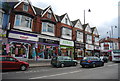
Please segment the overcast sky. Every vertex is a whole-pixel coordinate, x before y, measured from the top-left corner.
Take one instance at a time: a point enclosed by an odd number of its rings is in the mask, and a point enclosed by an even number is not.
[[[113,26],[113,28],[114,33],[114,37],[118,37],[118,29],[114,27],[115,26],[119,27],[118,26],[118,3],[120,0],[30,0],[34,6],[39,7],[43,9],[44,9],[50,5],[51,5],[52,8],[54,13],[58,15],[61,15],[65,13],[68,13],[68,15],[71,21],[73,21],[77,19],[80,19],[83,25],[84,15],[84,9],[86,13],[85,16],[86,23],[90,23],[88,24],[92,27],[97,27],[98,31],[101,36],[100,36],[101,38],[105,37],[109,35],[109,32],[108,34],[106,33],[111,31],[111,26]],[[88,12],[88,9],[91,9],[91,12]]]

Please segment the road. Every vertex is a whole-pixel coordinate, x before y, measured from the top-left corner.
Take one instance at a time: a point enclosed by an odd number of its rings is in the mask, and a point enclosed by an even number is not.
[[[2,75],[2,79],[118,79],[118,63],[108,62],[110,63],[104,63],[106,64],[102,67],[90,68],[83,68],[78,64],[77,66],[67,67],[61,68],[45,67],[40,67],[30,68],[26,71],[15,71],[3,72]]]

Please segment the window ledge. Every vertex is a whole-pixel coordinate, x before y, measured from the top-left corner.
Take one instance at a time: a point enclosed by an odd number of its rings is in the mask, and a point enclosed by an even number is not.
[[[55,34],[54,33],[46,32],[41,32],[41,34],[47,34],[45,35],[55,36]]]
[[[32,29],[30,28],[17,26],[14,26],[15,29],[18,29],[28,31],[32,31]]]

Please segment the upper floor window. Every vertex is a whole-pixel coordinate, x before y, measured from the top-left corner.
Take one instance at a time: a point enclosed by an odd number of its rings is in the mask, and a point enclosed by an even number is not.
[[[68,36],[72,36],[72,30],[68,28],[63,28],[62,33],[62,35]]]
[[[87,43],[91,43],[90,42],[92,43],[92,36],[91,35],[87,35]]]
[[[69,19],[65,18],[65,24],[68,24],[68,20]]]
[[[25,4],[23,6],[23,11],[28,11],[28,6],[29,5]]]
[[[26,27],[31,28],[32,20],[32,18],[26,16],[20,15],[16,15],[15,18],[15,26]]]
[[[82,32],[78,31],[77,32],[77,41],[81,41],[83,40],[83,34]],[[82,40],[81,40],[81,39],[82,39]]]
[[[0,11],[0,25],[2,25],[3,21],[3,13],[4,12]]]
[[[48,12],[48,18],[50,18],[51,20],[52,14]]]
[[[42,25],[42,32],[47,32],[54,33],[54,24],[49,23],[47,22],[43,22]]]

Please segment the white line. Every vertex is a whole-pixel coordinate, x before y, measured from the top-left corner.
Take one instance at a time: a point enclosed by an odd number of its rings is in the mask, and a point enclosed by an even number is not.
[[[111,65],[106,65],[109,66],[114,66],[119,64],[113,64]]]
[[[9,74],[7,73],[1,73],[4,74]]]
[[[80,71],[76,71],[65,73],[57,74],[45,76],[38,77],[30,78],[28,79],[39,79],[43,78],[56,76],[68,74],[76,73],[81,71],[83,70],[78,70]]]

